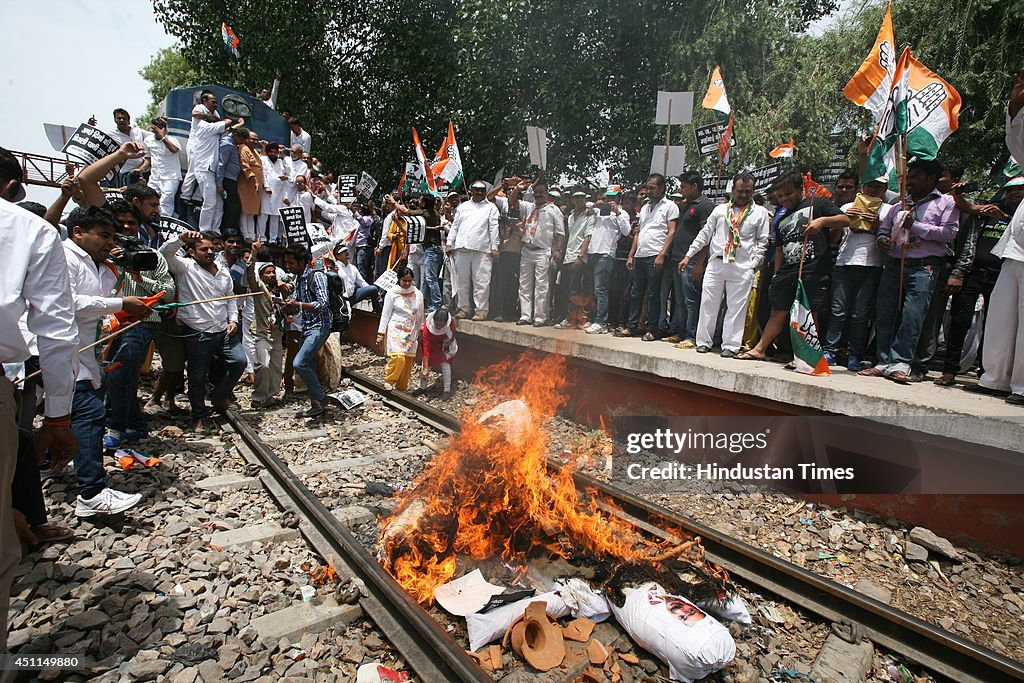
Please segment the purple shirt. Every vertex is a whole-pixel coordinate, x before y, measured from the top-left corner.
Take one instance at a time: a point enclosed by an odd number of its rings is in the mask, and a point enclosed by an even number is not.
[[[902,254],[907,258],[946,257],[949,252],[946,246],[955,239],[959,226],[959,211],[952,196],[934,191],[913,206],[914,221],[909,228],[909,236]],[[878,239],[890,237],[895,219],[900,212],[898,204],[881,222],[877,235]],[[887,253],[890,258],[900,258],[900,249],[894,248]]]
[[[359,224],[354,237],[354,248],[367,247],[370,230],[372,225],[372,218],[369,216],[360,215],[355,217]]]

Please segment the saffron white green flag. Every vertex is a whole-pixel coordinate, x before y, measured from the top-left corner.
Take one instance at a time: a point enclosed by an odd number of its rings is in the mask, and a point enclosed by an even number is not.
[[[790,311],[790,333],[796,372],[817,376],[831,375],[828,363],[824,356],[806,293],[801,278],[797,284],[796,295]]]
[[[877,127],[888,102],[896,69],[895,41],[891,13],[891,6],[887,5],[883,22],[871,51],[858,70],[844,88],[844,95],[855,104],[870,110],[874,123]]]
[[[906,47],[897,65],[891,94],[870,147],[863,178],[875,178],[895,170],[895,145],[898,137],[905,134],[907,142],[907,158],[931,160],[936,158],[941,144],[957,129],[961,98],[953,87],[918,61]]]

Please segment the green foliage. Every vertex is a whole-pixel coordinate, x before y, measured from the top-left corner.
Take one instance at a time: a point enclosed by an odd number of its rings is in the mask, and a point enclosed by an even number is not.
[[[836,10],[837,0],[707,0],[594,0],[585,4],[563,0],[450,0],[357,2],[353,0],[280,0],[272,5],[255,0],[154,0],[158,18],[182,46],[159,54],[144,72],[157,102],[170,87],[213,81],[251,91],[270,85],[276,67],[284,71],[277,107],[297,114],[314,137],[314,153],[339,172],[370,171],[386,189],[395,185],[403,163],[411,158],[410,128],[416,126],[429,156],[444,136],[449,116],[454,119],[469,179],[529,170],[524,125],[548,128],[550,174],[585,181],[605,169],[622,182],[640,180],[649,166],[652,145],[664,143],[665,129],[652,123],[657,90],[692,90],[695,94],[694,124],[709,123],[716,114],[699,108],[713,66],[720,63],[736,118],[739,143],[728,172],[768,163],[767,151],[793,137],[798,145],[797,167],[818,170],[830,161],[829,135],[836,127],[861,133],[870,129],[866,114],[844,99],[841,90],[870,49],[885,9],[881,0],[860,3],[818,37],[805,33],[808,23]],[[1024,3],[992,0],[896,0],[893,20],[899,45],[912,44],[920,60],[957,87],[964,99],[961,128],[943,147],[976,173],[1004,160],[1001,102],[1024,45]],[[674,128],[672,144],[687,144],[691,163],[714,171],[718,161],[698,159],[691,126]],[[231,58],[220,37],[220,22],[230,24],[240,39],[240,59]]]
[[[155,54],[147,65],[140,70],[140,75],[150,83],[149,93],[152,99],[150,105],[142,115],[136,118],[135,125],[145,128],[149,128],[149,123],[156,115],[159,104],[170,90],[175,88],[196,86],[203,83],[202,78],[192,69],[179,48],[177,46],[162,49]]]

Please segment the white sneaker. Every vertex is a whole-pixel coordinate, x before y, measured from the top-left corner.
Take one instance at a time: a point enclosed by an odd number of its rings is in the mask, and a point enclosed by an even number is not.
[[[595,322],[590,324],[586,329],[585,332],[589,334],[603,334],[607,332],[607,326]]]
[[[136,506],[142,499],[142,494],[128,494],[110,488],[106,488],[91,499],[84,499],[78,495],[75,513],[77,517],[89,517],[100,514],[113,515],[122,513]]]
[[[554,326],[557,329],[566,329],[572,327],[571,323],[568,319],[565,319]]]

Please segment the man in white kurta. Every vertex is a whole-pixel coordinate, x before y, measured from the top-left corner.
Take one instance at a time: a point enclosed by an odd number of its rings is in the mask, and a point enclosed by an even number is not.
[[[259,236],[265,235],[268,241],[279,242],[281,221],[279,211],[288,205],[284,202],[286,187],[291,181],[290,168],[286,159],[279,156],[280,146],[272,142],[267,145],[266,154],[262,158],[265,188],[261,204],[261,216],[265,217],[262,222],[263,224],[258,231]]]
[[[1007,228],[991,253],[1003,259],[1002,266],[992,293],[987,315],[984,333],[983,362],[985,371],[978,385],[991,392],[1011,392],[1006,401],[1011,404],[1024,406],[1024,201],[1017,208]],[[1019,164],[1024,164],[1024,68],[1015,77],[1008,108],[1006,124],[1006,144],[1014,160]]]
[[[447,252],[453,253],[459,301],[459,310],[455,317],[466,318],[472,308],[473,320],[481,321],[486,319],[488,309],[492,261],[498,254],[498,226],[499,212],[497,207],[486,199],[487,185],[479,179],[470,185],[471,201],[460,204],[447,239]]]
[[[539,327],[548,324],[550,271],[553,264],[561,262],[565,231],[565,221],[561,210],[550,201],[546,185],[537,182],[532,189],[535,202],[522,201],[521,205],[524,217],[519,285],[520,319],[516,325],[533,325]],[[513,190],[511,200],[517,199],[517,191]]]
[[[214,217],[217,213],[220,196],[217,191],[216,167],[218,159],[218,152],[221,136],[232,121],[226,118],[219,121],[199,120],[194,135],[190,138],[191,154],[189,161],[189,171],[194,177],[202,198],[202,205],[199,221],[199,231],[208,231],[212,229]],[[240,119],[237,125],[242,125]]]
[[[683,273],[690,259],[703,249],[708,246],[708,264],[704,275],[696,335],[697,351],[705,352],[711,349],[723,296],[727,309],[723,323],[722,340],[722,357],[735,357],[740,351],[748,302],[755,272],[763,261],[769,237],[770,215],[767,210],[753,202],[754,178],[744,172],[735,178],[730,202],[716,207],[690,246],[685,257],[679,264],[679,271]]]

